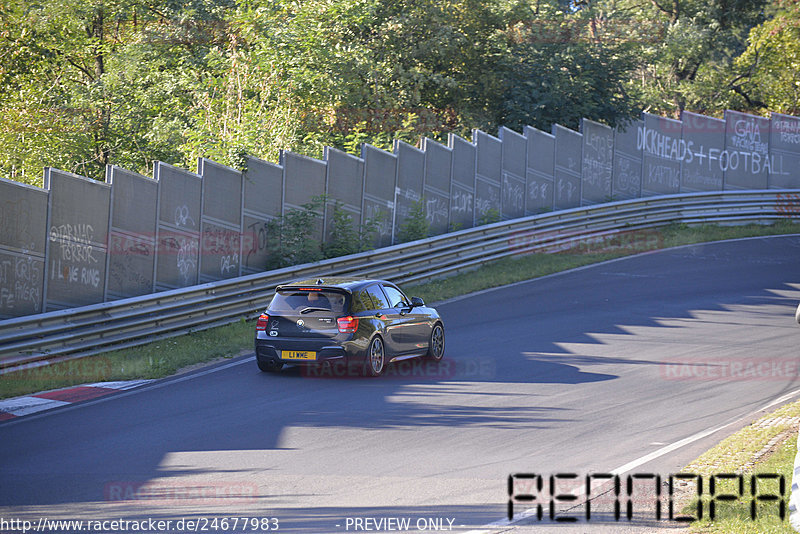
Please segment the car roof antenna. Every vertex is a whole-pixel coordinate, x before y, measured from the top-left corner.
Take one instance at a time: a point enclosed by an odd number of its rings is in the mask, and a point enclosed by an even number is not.
[[[316,282],[317,285],[322,285],[324,284],[324,280],[321,278],[319,278]]]

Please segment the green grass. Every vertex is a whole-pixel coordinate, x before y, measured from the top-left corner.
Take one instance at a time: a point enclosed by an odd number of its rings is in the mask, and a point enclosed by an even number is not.
[[[90,382],[147,378],[162,378],[177,372],[185,367],[236,356],[252,349],[254,322],[242,320],[231,325],[193,333],[136,347],[51,365],[37,369],[0,375],[0,399]],[[444,279],[403,287],[407,292],[430,303],[490,288],[504,285],[644,251],[686,244],[754,236],[800,233],[800,225],[787,220],[771,225],[717,226],[700,226],[672,225],[659,230],[647,230],[632,233],[606,242],[587,244],[564,252],[521,255],[497,261],[475,270]]]
[[[58,363],[42,367],[0,375],[0,398],[12,397],[85,383],[146,378],[154,379],[169,376],[186,367],[225,358],[233,358],[248,349],[252,350],[254,322],[241,320],[233,324],[153,342],[141,346]]]
[[[712,474],[735,473],[744,475],[744,497],[732,501],[716,503],[715,520],[708,518],[709,498],[703,498],[704,520],[692,522],[691,531],[705,534],[765,534],[794,532],[788,521],[788,504],[791,488],[794,459],[797,452],[797,439],[796,422],[800,415],[800,402],[794,402],[783,407],[727,438],[686,467],[683,472],[701,474],[707,484]],[[756,520],[751,517],[751,478],[753,474],[775,474],[784,476],[785,483],[784,498],[786,518],[781,521],[777,502],[760,502],[756,508]],[[780,495],[780,488],[777,480],[758,479],[757,483],[758,495]],[[718,494],[738,495],[737,481],[726,481],[716,488]],[[768,447],[771,440],[781,440],[773,445],[774,449],[771,453],[760,458],[755,458],[756,454]],[[695,516],[696,512],[696,501],[685,508],[682,513]],[[770,426],[764,427],[759,423],[767,420],[774,420]],[[703,492],[709,494],[707,485]],[[794,418],[793,422],[783,418]]]
[[[675,224],[665,227],[661,232],[664,237],[664,247],[670,247],[704,242],[757,236],[780,235],[797,233],[800,228],[800,223],[787,219],[768,225],[751,224],[738,226],[705,225],[691,226],[683,224]]]

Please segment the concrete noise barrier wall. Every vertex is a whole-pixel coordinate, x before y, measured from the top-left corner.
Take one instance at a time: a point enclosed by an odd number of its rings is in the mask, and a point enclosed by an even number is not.
[[[334,208],[338,206],[344,215],[349,218],[352,229],[356,233],[362,222],[362,213],[364,190],[365,160],[359,158],[333,148],[328,147],[325,151],[325,160],[327,164],[327,195],[334,203]],[[326,242],[334,238],[334,209],[328,205],[325,216],[326,226]]]
[[[526,160],[526,215],[533,215],[553,210],[554,205],[555,139],[553,135],[531,127],[526,127],[525,131],[527,155]]]
[[[589,205],[598,203],[607,202],[612,198],[612,184],[614,137],[614,132],[610,127],[584,118],[581,123],[581,132],[583,136],[582,161],[582,174],[581,201],[582,205]]]
[[[113,166],[107,167],[106,180],[111,186],[112,208],[109,241],[108,281],[106,291],[106,300],[137,296],[152,293],[155,288],[155,271],[158,201],[158,182],[147,177]]]
[[[46,250],[47,272],[45,299],[45,311],[68,308],[103,302],[105,297],[108,251],[109,219],[111,200],[111,188],[108,184],[47,167],[44,178],[44,187],[50,191],[47,214],[48,237]]]
[[[524,136],[512,130],[503,127],[499,128],[499,138],[502,142],[502,157],[501,192],[502,198],[501,211],[504,219],[511,219],[523,217],[525,213],[526,173],[527,157],[527,144]]]
[[[553,125],[552,131],[555,141],[555,194],[554,209],[566,209],[580,206],[582,191],[582,162],[583,136],[579,133],[559,125]]]
[[[197,284],[199,275],[200,233],[202,193],[202,178],[197,174],[157,161],[154,167],[154,175],[159,184],[157,228],[156,275],[155,285],[157,290],[172,289]]]
[[[248,157],[246,161],[247,170],[244,174],[243,189],[244,189],[242,210],[243,216],[242,257],[242,274],[252,274],[263,271],[268,261],[268,239],[269,223],[281,217],[283,210],[284,198],[284,167],[253,157]]]
[[[249,156],[237,170],[201,157],[194,172],[156,161],[152,178],[109,165],[104,183],[52,168],[45,169],[44,189],[0,179],[0,319],[95,303],[261,272],[270,263],[270,223],[323,197],[327,199],[310,233],[318,240],[330,241],[346,220],[356,232],[365,223],[377,228],[373,244],[376,248],[398,243],[414,217],[424,217],[431,236],[494,221],[607,202],[674,193],[762,189],[783,189],[781,211],[788,217],[800,216],[800,179],[800,117],[772,113],[770,119],[727,110],[723,119],[684,112],[680,121],[648,114],[614,128],[584,118],[578,131],[553,124],[551,134],[528,126],[521,133],[501,127],[496,136],[474,129],[471,141],[450,133],[446,145],[427,138],[415,146],[396,140],[391,152],[363,144],[360,157],[327,147],[322,160],[283,151],[277,164]]]
[[[641,144],[639,140],[644,127],[643,121],[636,120],[624,126],[616,127],[615,133],[612,186],[612,199],[617,200],[625,200],[639,198],[642,194],[642,164],[643,160]]]
[[[452,180],[450,188],[450,220],[452,229],[461,229],[474,227],[475,221],[474,203],[475,205],[476,145],[454,134],[449,134],[448,145],[452,151]]]
[[[207,282],[241,276],[243,208],[243,177],[240,171],[223,166],[207,159],[201,158],[198,163],[198,172],[202,177],[201,232],[199,274],[199,282]]]
[[[48,232],[47,219],[49,191],[34,187],[0,179],[0,319],[39,313],[44,310],[44,296],[46,264],[46,252]]]
[[[425,177],[423,191],[423,195],[425,199],[425,212],[431,233],[440,234],[448,232],[450,228],[450,192],[452,169],[452,149],[425,137],[423,141],[423,148],[425,156]]]

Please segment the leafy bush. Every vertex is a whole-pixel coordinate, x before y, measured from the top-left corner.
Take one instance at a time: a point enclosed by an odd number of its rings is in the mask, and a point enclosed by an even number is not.
[[[493,223],[498,222],[501,220],[500,212],[495,208],[490,208],[483,213],[479,218],[477,223],[479,226]]]
[[[365,251],[372,248],[378,228],[380,213],[374,218],[367,220],[364,224],[356,226],[340,201],[334,199],[332,207],[331,228],[327,242],[321,242],[313,236],[321,224],[324,211],[330,201],[328,195],[318,195],[299,209],[291,210],[284,215],[267,223],[267,245],[268,257],[266,269],[273,269],[306,263]]]
[[[316,196],[309,202],[302,205],[300,209],[291,210],[281,217],[267,223],[267,242],[268,258],[266,268],[273,269],[315,261],[322,258],[321,246],[318,240],[314,238],[313,234],[321,220],[326,199],[325,195]]]
[[[372,218],[357,227],[354,223],[350,214],[343,209],[343,205],[340,201],[335,200],[332,207],[331,228],[328,241],[322,247],[325,258],[332,258],[365,251],[372,247],[378,228],[378,218]]]
[[[430,224],[427,219],[425,207],[425,198],[423,197],[414,202],[410,211],[408,219],[403,223],[399,229],[397,238],[400,243],[413,241],[429,237],[430,229]]]

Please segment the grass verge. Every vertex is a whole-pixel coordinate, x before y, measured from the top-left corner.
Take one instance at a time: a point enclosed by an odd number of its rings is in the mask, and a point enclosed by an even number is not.
[[[193,333],[136,347],[60,363],[25,371],[0,375],[0,399],[91,382],[148,378],[161,378],[174,374],[187,367],[236,356],[252,349],[254,323],[242,320],[230,325]],[[421,297],[427,302],[435,302],[481,290],[539,277],[557,272],[645,251],[703,242],[746,237],[800,233],[800,224],[786,220],[770,225],[716,226],[712,225],[700,226],[672,225],[661,229],[645,230],[617,236],[605,241],[583,242],[571,249],[557,252],[532,254],[499,260],[475,270],[448,278],[403,288],[409,293]]]
[[[791,488],[794,460],[797,453],[797,427],[800,420],[800,401],[783,406],[727,438],[686,467],[683,472],[703,475],[703,520],[692,522],[690,532],[707,534],[771,534],[795,532],[788,522],[788,504]],[[716,500],[715,505],[715,519],[710,518],[709,484],[711,475],[730,474],[741,475],[742,483],[740,488],[738,478],[717,479],[716,495],[731,495],[731,500]],[[683,509],[682,514],[696,517],[698,500],[695,496],[692,502]],[[752,505],[753,500],[752,477],[756,476],[756,495],[762,498],[757,500],[754,519]],[[779,507],[782,500],[786,516],[781,520]],[[774,496],[783,496],[776,500],[767,500],[763,497]],[[782,492],[778,476],[783,476],[784,487]],[[692,485],[687,490],[696,494],[696,487]]]

